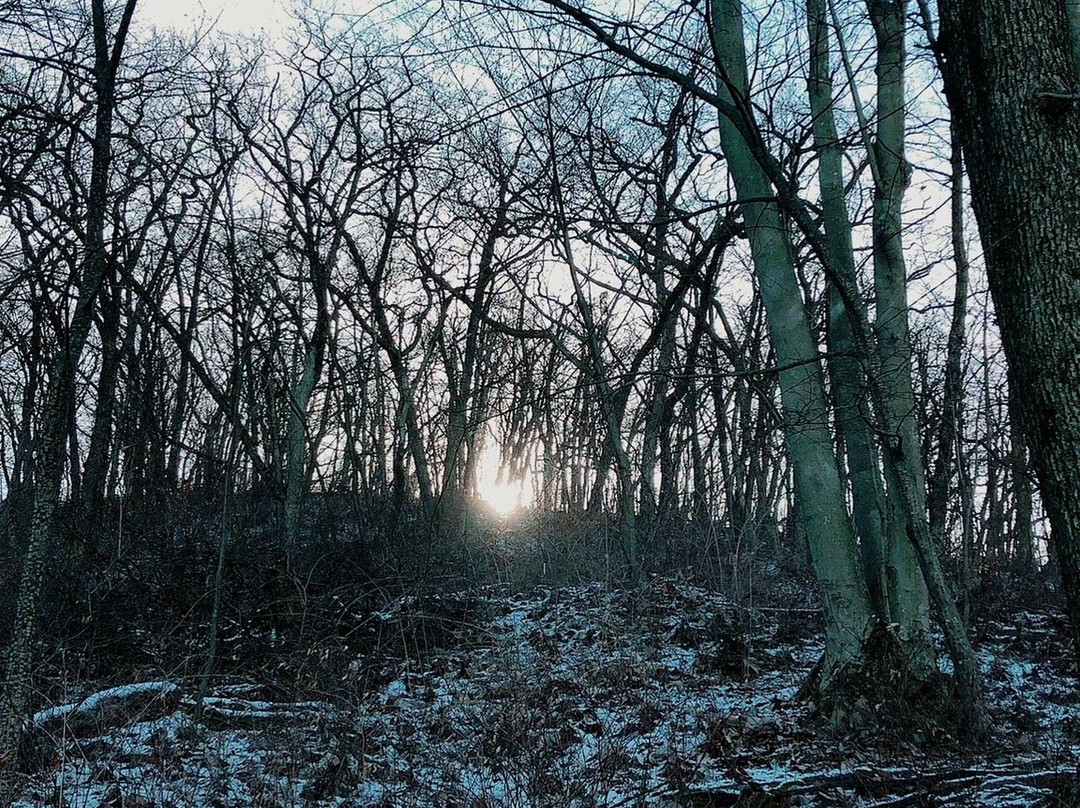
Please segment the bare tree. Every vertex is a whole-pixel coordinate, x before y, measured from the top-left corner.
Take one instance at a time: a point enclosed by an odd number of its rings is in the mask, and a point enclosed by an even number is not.
[[[90,11],[93,54],[92,79],[95,115],[92,132],[92,160],[85,207],[83,259],[78,280],[78,295],[65,342],[58,350],[51,366],[43,411],[42,434],[37,445],[34,479],[35,490],[31,530],[24,563],[0,709],[0,757],[10,762],[0,772],[0,804],[10,803],[14,760],[32,689],[32,659],[39,598],[47,548],[52,535],[57,502],[60,492],[78,363],[92,326],[94,308],[99,291],[111,272],[109,249],[105,240],[105,220],[108,208],[113,133],[112,129],[117,97],[117,80],[136,0],[127,0],[118,16],[107,9],[104,0],[93,0]],[[45,7],[36,13],[47,15],[58,13]]]

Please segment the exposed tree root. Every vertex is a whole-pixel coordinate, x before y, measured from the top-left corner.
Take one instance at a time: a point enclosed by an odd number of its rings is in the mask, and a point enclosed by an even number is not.
[[[826,681],[822,676],[825,660],[820,660],[800,690],[799,697],[811,701],[816,707],[815,714],[833,731],[862,738],[877,745],[894,738],[899,742],[971,745],[963,730],[963,721],[948,678],[935,672],[929,677],[917,669],[892,627],[878,623],[864,643],[863,652],[858,661],[831,672]]]

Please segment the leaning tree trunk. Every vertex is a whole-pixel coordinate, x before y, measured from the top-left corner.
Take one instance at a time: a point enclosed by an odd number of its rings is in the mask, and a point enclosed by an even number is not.
[[[962,424],[963,384],[962,362],[966,341],[966,324],[969,270],[964,225],[964,199],[962,153],[954,124],[951,128],[952,152],[950,166],[952,184],[951,195],[951,232],[955,269],[955,286],[950,327],[947,344],[941,420],[937,437],[937,460],[928,488],[928,515],[931,534],[942,549],[946,546],[945,536],[948,512],[951,470],[956,466],[957,444],[961,437]]]
[[[749,196],[754,202],[744,207],[751,244],[764,233],[774,243],[754,254],[771,329],[796,336],[796,328],[807,331],[808,348],[791,352],[792,345],[776,346],[778,360],[788,374],[780,373],[781,396],[791,395],[791,371],[813,369],[817,360],[801,300],[798,310],[770,311],[777,289],[769,289],[781,276],[772,272],[762,275],[763,267],[778,270],[785,248],[789,262],[791,247],[777,209],[782,208],[813,243],[833,283],[843,288],[845,279],[836,270],[803,201],[796,196],[760,140],[750,107],[745,100],[746,78],[740,4],[731,0],[712,0],[714,47],[717,64],[723,69],[737,56],[740,60],[731,66],[716,100],[722,111],[721,143],[726,153],[730,143],[729,163],[740,197]],[[981,738],[988,728],[978,664],[930,537],[917,480],[912,478],[899,425],[892,420],[896,409],[890,404],[875,356],[869,354],[870,332],[854,303],[857,291],[841,288],[861,355],[867,363],[868,390],[883,438],[883,458],[897,501],[901,503],[906,529],[955,664],[961,722],[975,739]],[[814,480],[800,482],[800,465],[811,458],[799,457],[814,427],[798,429],[811,411],[792,407],[795,401],[784,401],[789,450],[795,474],[796,496],[801,497],[800,487],[808,481],[811,500],[834,496],[827,488],[813,485]],[[826,663],[829,656],[829,609],[847,605],[847,620],[856,620],[860,610],[871,613],[864,582],[860,581],[865,604],[826,604]],[[846,537],[818,536],[818,540],[830,539],[830,546],[824,549],[834,557],[855,547],[849,526]],[[824,592],[833,584],[843,585],[847,574],[825,580],[827,561],[815,559],[815,571]],[[822,520],[808,514],[812,555],[816,541],[813,534],[822,532]],[[857,653],[864,643],[848,638],[844,648]],[[788,294],[798,295],[798,283],[791,279]],[[833,475],[837,468],[830,444],[828,452]],[[752,178],[745,187],[740,186],[739,176]],[[843,489],[836,474],[842,512]],[[761,218],[771,210],[776,211],[770,218]],[[820,372],[815,385],[821,387]],[[794,422],[786,413],[794,412]]]
[[[946,96],[956,118],[963,149],[968,159],[973,205],[985,254],[989,284],[1019,407],[1024,414],[1031,457],[1050,522],[1070,614],[1074,642],[1080,652],[1080,501],[1075,488],[1080,476],[1080,209],[1076,197],[1080,181],[1080,72],[1069,12],[1076,8],[1064,0],[941,0],[941,48],[944,54]]]
[[[847,511],[829,424],[822,368],[794,268],[792,245],[770,184],[734,121],[720,116],[721,145],[737,190],[778,366],[787,444],[793,468],[794,485],[823,602],[826,626],[826,649],[822,673],[822,688],[828,688],[836,672],[860,658],[874,619]],[[720,75],[718,96],[732,103],[746,96],[748,86],[741,0],[711,0],[712,43]]]

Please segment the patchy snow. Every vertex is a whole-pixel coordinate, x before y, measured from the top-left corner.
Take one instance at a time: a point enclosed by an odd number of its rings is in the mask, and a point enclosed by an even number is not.
[[[276,701],[255,682],[220,684],[197,711],[194,697],[184,698],[175,712],[81,738],[63,738],[27,779],[16,806],[265,807],[298,805],[465,808],[593,808],[733,805],[743,796],[760,789],[788,801],[768,804],[861,806],[910,805],[922,782],[939,784],[935,805],[1030,805],[1067,785],[1080,758],[1080,695],[1077,680],[1061,666],[1049,617],[1024,612],[1013,622],[990,624],[978,644],[999,734],[995,751],[980,759],[947,750],[878,751],[873,743],[831,738],[809,728],[809,708],[793,698],[822,647],[819,636],[781,638],[784,612],[747,610],[683,581],[659,579],[634,596],[598,585],[507,596],[494,592],[470,593],[477,616],[452,628],[452,639],[424,653],[346,663],[342,691],[329,700],[321,693],[296,701]],[[377,621],[420,620],[421,601],[412,597],[392,602],[374,616]],[[160,681],[134,687],[175,688]]]

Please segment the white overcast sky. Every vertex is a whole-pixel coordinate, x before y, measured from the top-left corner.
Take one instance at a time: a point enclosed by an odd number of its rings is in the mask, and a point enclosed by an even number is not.
[[[256,34],[263,29],[272,31],[278,28],[286,17],[282,3],[278,0],[138,0],[134,23],[138,27],[170,27],[185,30],[202,27],[216,20],[216,29],[224,31]]]

